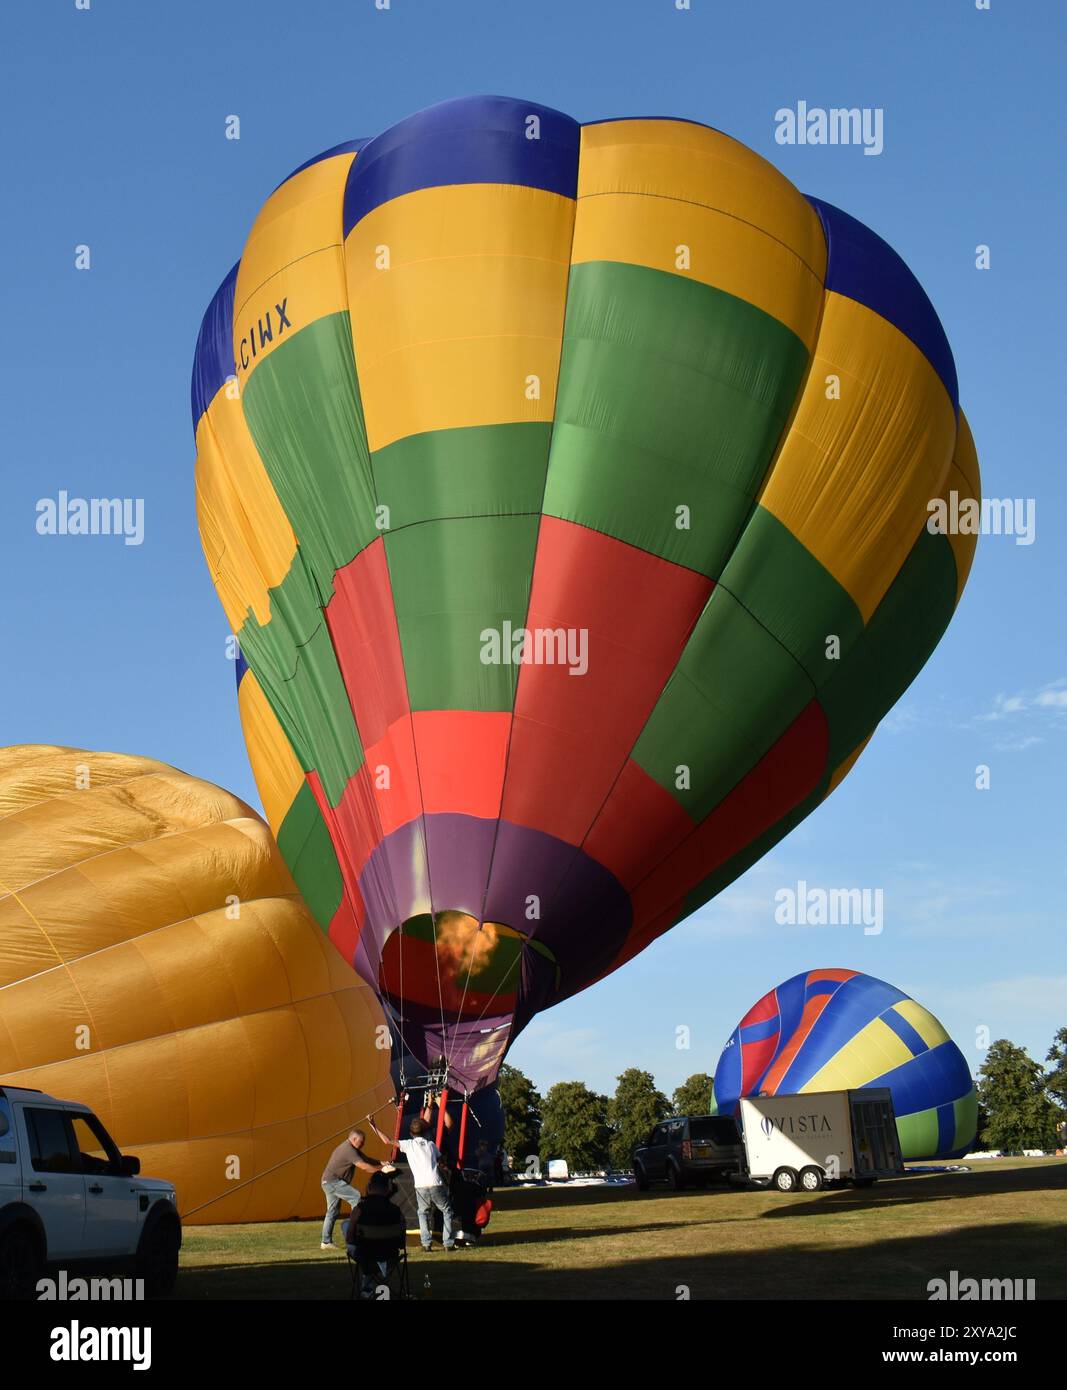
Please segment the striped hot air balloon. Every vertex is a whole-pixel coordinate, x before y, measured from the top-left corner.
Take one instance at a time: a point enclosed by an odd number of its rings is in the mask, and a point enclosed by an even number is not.
[[[766,161],[723,133],[688,120],[622,119],[584,125],[536,103],[482,96],[444,103],[306,163],[271,194],[203,320],[192,373],[198,509],[206,560],[248,666],[239,695],[252,762],[280,848],[322,928],[386,1002],[405,1049],[467,1091],[491,1081],[510,1042],[534,1014],[617,968],[745,870],[835,788],[945,631],[967,576],[975,538],[928,531],[931,499],[978,496],[978,469],[946,337],[929,300],[899,256],[854,217],[801,193]]]
[[[725,1046],[715,1071],[712,1113],[734,1114],[740,1096],[888,1087],[892,1093],[903,1158],[959,1157],[973,1145],[977,1124],[977,1095],[966,1061],[939,1021],[922,1006],[894,986],[854,970],[831,968],[799,973],[764,996],[745,1016]]]

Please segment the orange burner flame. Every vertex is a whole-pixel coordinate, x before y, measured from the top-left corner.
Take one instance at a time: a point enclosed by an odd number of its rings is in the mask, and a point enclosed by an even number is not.
[[[436,949],[443,966],[456,974],[462,973],[476,975],[486,967],[499,942],[500,937],[498,925],[488,921],[480,925],[476,919],[465,913],[450,910],[442,912],[437,916],[435,930]]]

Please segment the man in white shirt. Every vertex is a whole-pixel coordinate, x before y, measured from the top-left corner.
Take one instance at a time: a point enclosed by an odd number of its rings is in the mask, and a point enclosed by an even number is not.
[[[421,1243],[424,1251],[430,1252],[432,1248],[432,1231],[431,1216],[434,1208],[441,1210],[443,1223],[442,1240],[446,1251],[456,1250],[453,1231],[453,1210],[448,1188],[442,1180],[438,1167],[440,1152],[436,1144],[426,1136],[429,1125],[421,1117],[411,1121],[409,1138],[398,1142],[398,1147],[405,1155],[411,1168],[416,1194]],[[379,1139],[387,1145],[392,1145],[393,1139],[382,1133],[372,1119],[370,1123]]]

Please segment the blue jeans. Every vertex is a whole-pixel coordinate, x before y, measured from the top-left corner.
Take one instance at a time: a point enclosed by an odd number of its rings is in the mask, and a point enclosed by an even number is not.
[[[430,1249],[432,1242],[431,1214],[434,1207],[441,1211],[443,1220],[442,1241],[447,1249],[454,1244],[453,1227],[453,1209],[448,1191],[444,1184],[440,1183],[433,1187],[416,1188],[417,1207],[421,1241],[423,1249]]]
[[[361,1192],[348,1183],[338,1179],[323,1181],[322,1185],[327,1201],[327,1208],[321,1239],[324,1244],[332,1243],[334,1227],[339,1215],[342,1200],[347,1202],[354,1213],[361,1199]]]

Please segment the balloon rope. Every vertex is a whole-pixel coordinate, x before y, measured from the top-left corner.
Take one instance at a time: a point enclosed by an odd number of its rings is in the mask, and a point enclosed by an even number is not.
[[[334,1139],[351,1132],[354,1127],[371,1118],[392,1102],[384,1102],[354,1121],[350,1121],[341,1129],[315,1141],[303,1149],[244,1181],[233,1185],[224,1192],[217,1195],[181,1214],[183,1220],[206,1208],[224,1201],[232,1194],[256,1183],[282,1168],[304,1157],[309,1153]],[[376,1088],[369,1088],[352,1099],[359,1099],[363,1096],[371,1094]]]
[[[470,1025],[470,1031],[477,1027],[486,1016],[493,1002],[506,984],[512,972],[521,960],[523,946],[516,954],[511,964],[504,973],[498,982],[497,986],[489,996],[481,1011]]]

